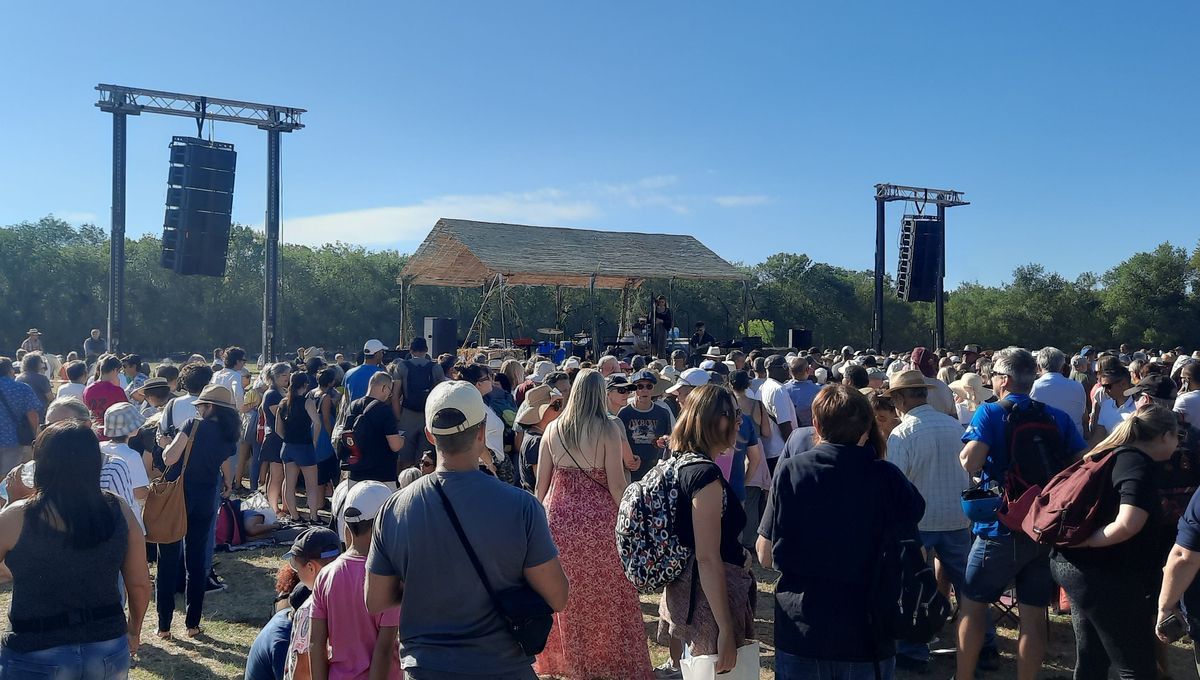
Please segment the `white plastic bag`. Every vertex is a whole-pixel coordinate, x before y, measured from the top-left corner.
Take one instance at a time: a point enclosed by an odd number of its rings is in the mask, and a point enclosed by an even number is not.
[[[717,655],[685,656],[680,662],[681,669],[684,680],[758,680],[760,676],[760,643],[753,642],[738,648],[736,665],[729,673],[717,675],[715,668]]]

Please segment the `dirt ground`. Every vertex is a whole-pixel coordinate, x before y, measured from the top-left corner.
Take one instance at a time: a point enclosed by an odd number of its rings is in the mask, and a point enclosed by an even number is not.
[[[215,678],[242,678],[248,649],[260,628],[271,615],[275,572],[280,565],[284,546],[272,546],[268,548],[216,556],[217,568],[230,588],[206,597],[204,616],[205,636],[194,640],[187,639],[183,627],[183,596],[178,597],[173,640],[164,642],[155,637],[155,622],[152,602],[143,631],[143,647],[131,676],[136,680],[164,678],[191,680]],[[773,592],[777,573],[757,569],[759,596],[755,617],[757,632],[762,645],[761,678],[774,679]],[[1049,648],[1042,678],[1070,678],[1074,657],[1074,639],[1068,617],[1051,616]],[[1015,678],[1016,632],[1009,621],[1002,621],[1000,627],[1001,668],[980,677],[1002,679]],[[1178,679],[1197,677],[1190,644],[1178,644],[1169,649],[1170,677]],[[923,675],[899,672],[897,677],[904,680],[952,678],[954,671],[954,653],[935,654],[928,671]],[[658,596],[642,596],[642,609],[648,639],[652,639],[657,626]],[[650,647],[653,664],[658,665],[668,656],[666,648],[652,643]],[[0,608],[7,611],[11,595],[11,585],[5,585],[0,590]],[[952,631],[946,630],[933,649],[953,647]],[[0,617],[0,631],[7,630],[7,617]]]

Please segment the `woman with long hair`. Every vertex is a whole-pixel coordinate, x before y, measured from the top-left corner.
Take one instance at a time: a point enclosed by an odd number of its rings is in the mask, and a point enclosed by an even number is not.
[[[266,466],[265,492],[270,508],[279,513],[285,481],[285,471],[281,455],[283,443],[281,433],[277,431],[277,418],[280,405],[289,385],[292,370],[291,365],[285,362],[278,362],[268,368],[266,373],[267,389],[262,400],[260,416],[263,420],[264,428],[264,438],[260,452],[260,463]]]
[[[295,372],[291,375],[287,394],[278,407],[275,424],[283,442],[281,457],[285,466],[285,483],[284,496],[292,522],[301,522],[296,490],[299,476],[304,475],[306,502],[308,507],[310,522],[315,524],[319,521],[318,514],[324,499],[318,486],[317,455],[313,440],[313,422],[305,403],[309,383],[307,373]]]
[[[233,464],[241,423],[230,391],[225,386],[210,384],[204,388],[195,402],[197,417],[186,422],[175,437],[165,447],[163,457],[166,468],[163,479],[174,480],[182,475],[187,521],[187,533],[181,541],[158,545],[158,576],[155,586],[158,617],[158,637],[170,639],[177,583],[173,575],[180,573],[179,564],[182,559],[186,573],[186,610],[185,621],[188,638],[202,634],[200,621],[212,558],[214,525],[217,513],[218,493],[227,498],[232,490]],[[194,439],[189,452],[187,444]]]
[[[332,446],[332,430],[336,419],[337,405],[340,396],[336,389],[339,379],[340,369],[332,366],[321,369],[316,378],[318,386],[307,394],[306,406],[313,422],[312,431],[317,464],[317,475],[318,489],[311,491],[306,490],[306,494],[319,493],[320,497],[317,506],[323,508],[328,497],[330,488],[338,482],[340,474],[340,467]]]
[[[744,420],[735,393],[724,387],[706,384],[691,391],[671,436],[670,448],[676,455],[697,454],[701,461],[678,467],[679,496],[677,500],[675,532],[684,546],[694,549],[694,560],[676,580],[667,585],[660,601],[659,642],[671,645],[672,667],[677,668],[682,645],[687,645],[693,655],[717,655],[716,672],[730,671],[736,663],[737,648],[753,637],[753,594],[755,582],[750,570],[750,554],[739,542],[747,516],[714,461],[722,453],[735,445]]]
[[[522,384],[525,380],[525,373],[524,368],[519,360],[510,358],[504,361],[500,367],[500,372],[507,377],[508,382],[511,387],[510,390],[515,391],[516,387]]]
[[[8,505],[0,514],[0,559],[11,571],[13,582],[9,613],[10,629],[0,647],[0,677],[82,677],[115,680],[128,675],[130,655],[139,651],[141,625],[151,596],[143,531],[128,504],[100,488],[102,457],[97,437],[86,420],[69,420],[49,425],[34,442],[35,492],[31,497]],[[117,578],[121,576],[129,600],[127,619]]]
[[[557,614],[545,651],[538,657],[535,668],[539,674],[581,679],[613,678],[649,680],[651,669],[637,593],[623,572],[613,539],[618,504],[627,484],[622,453],[627,440],[621,422],[608,414],[603,378],[596,370],[581,370],[562,414],[548,425],[539,446],[536,495],[545,505],[549,527],[572,590],[566,609]]]
[[[1108,678],[1110,662],[1122,678],[1154,680],[1157,676],[1154,627],[1162,566],[1170,545],[1164,542],[1161,498],[1156,481],[1156,466],[1172,458],[1178,445],[1178,416],[1168,407],[1153,405],[1139,409],[1118,425],[1084,458],[1095,461],[1111,456],[1111,484],[1105,491],[1110,520],[1078,547],[1056,549],[1052,555],[1051,570],[1071,601],[1071,617],[1076,639],[1075,679]]]

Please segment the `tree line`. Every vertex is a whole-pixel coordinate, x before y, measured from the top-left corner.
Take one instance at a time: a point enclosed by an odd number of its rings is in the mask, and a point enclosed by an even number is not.
[[[1056,346],[1068,351],[1084,345],[1115,346],[1122,342],[1149,347],[1200,346],[1200,245],[1191,252],[1166,243],[1134,255],[1101,274],[1087,273],[1070,280],[1035,263],[1017,267],[1010,280],[997,286],[968,282],[947,293],[946,322],[948,344]],[[150,234],[126,243],[126,316],[122,349],[153,357],[238,344],[256,354],[260,347],[263,292],[263,237],[245,225],[233,225],[225,278],[180,276],[159,266],[160,240]],[[94,225],[73,226],[50,215],[40,220],[0,227],[0,296],[6,311],[0,318],[0,355],[15,352],[29,327],[38,327],[48,350],[61,354],[80,347],[91,328],[106,328],[109,244],[107,231]],[[408,256],[393,250],[374,251],[341,242],[318,247],[282,244],[279,349],[314,346],[352,351],[371,337],[395,344],[399,336],[399,287],[395,281]],[[737,264],[749,276],[751,330],[768,333],[767,345],[786,343],[787,328],[811,328],[817,345],[867,347],[873,319],[873,274],[816,262],[804,254],[778,253],[755,265]],[[545,287],[506,288],[505,319],[510,337],[537,336],[535,328],[561,326],[569,334],[592,327],[592,310],[588,290],[561,288],[561,318],[555,314],[555,289]],[[672,309],[682,335],[689,335],[694,322],[704,320],[718,340],[742,335],[742,284],[735,282],[675,281]],[[426,316],[456,317],[461,338],[472,325],[482,326],[484,339],[501,335],[500,314],[493,304],[479,316],[484,289],[416,287],[409,290],[410,332]],[[884,350],[932,345],[933,304],[903,302],[893,296],[894,282],[886,281]],[[596,312],[603,321],[601,336],[615,335],[623,291],[598,291]],[[632,309],[646,310],[650,295],[669,292],[667,280],[651,280],[629,294]]]

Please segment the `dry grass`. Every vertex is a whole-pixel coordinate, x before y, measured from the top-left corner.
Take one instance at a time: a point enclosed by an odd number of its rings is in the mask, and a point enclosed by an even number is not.
[[[260,628],[271,615],[274,575],[280,563],[281,547],[230,554],[217,554],[218,570],[230,587],[225,591],[207,595],[204,619],[205,637],[194,640],[187,639],[183,626],[183,597],[178,596],[172,641],[161,641],[155,635],[156,626],[152,602],[143,631],[143,643],[138,665],[130,676],[136,680],[167,678],[179,680],[207,680],[211,678],[242,678],[249,647]],[[776,574],[758,569],[759,595],[755,620],[763,651],[761,659],[762,678],[774,680],[773,613],[773,593]],[[1074,640],[1068,617],[1051,616],[1049,649],[1042,678],[1070,678],[1074,657]],[[1002,625],[1000,629],[1002,660],[1001,670],[982,675],[997,679],[1015,677],[1016,630]],[[1175,645],[1169,651],[1169,672],[1175,678],[1194,677],[1195,668],[1190,645]],[[923,676],[898,673],[900,680],[952,677],[954,670],[954,654],[935,655],[928,674]],[[642,596],[642,609],[648,637],[652,639],[657,626],[657,596]],[[667,657],[667,648],[651,643],[651,659],[656,666]],[[11,591],[7,585],[0,592],[0,608],[7,612]],[[0,630],[7,630],[7,617],[1,617]],[[949,638],[945,642],[934,644],[935,648],[949,646]]]

